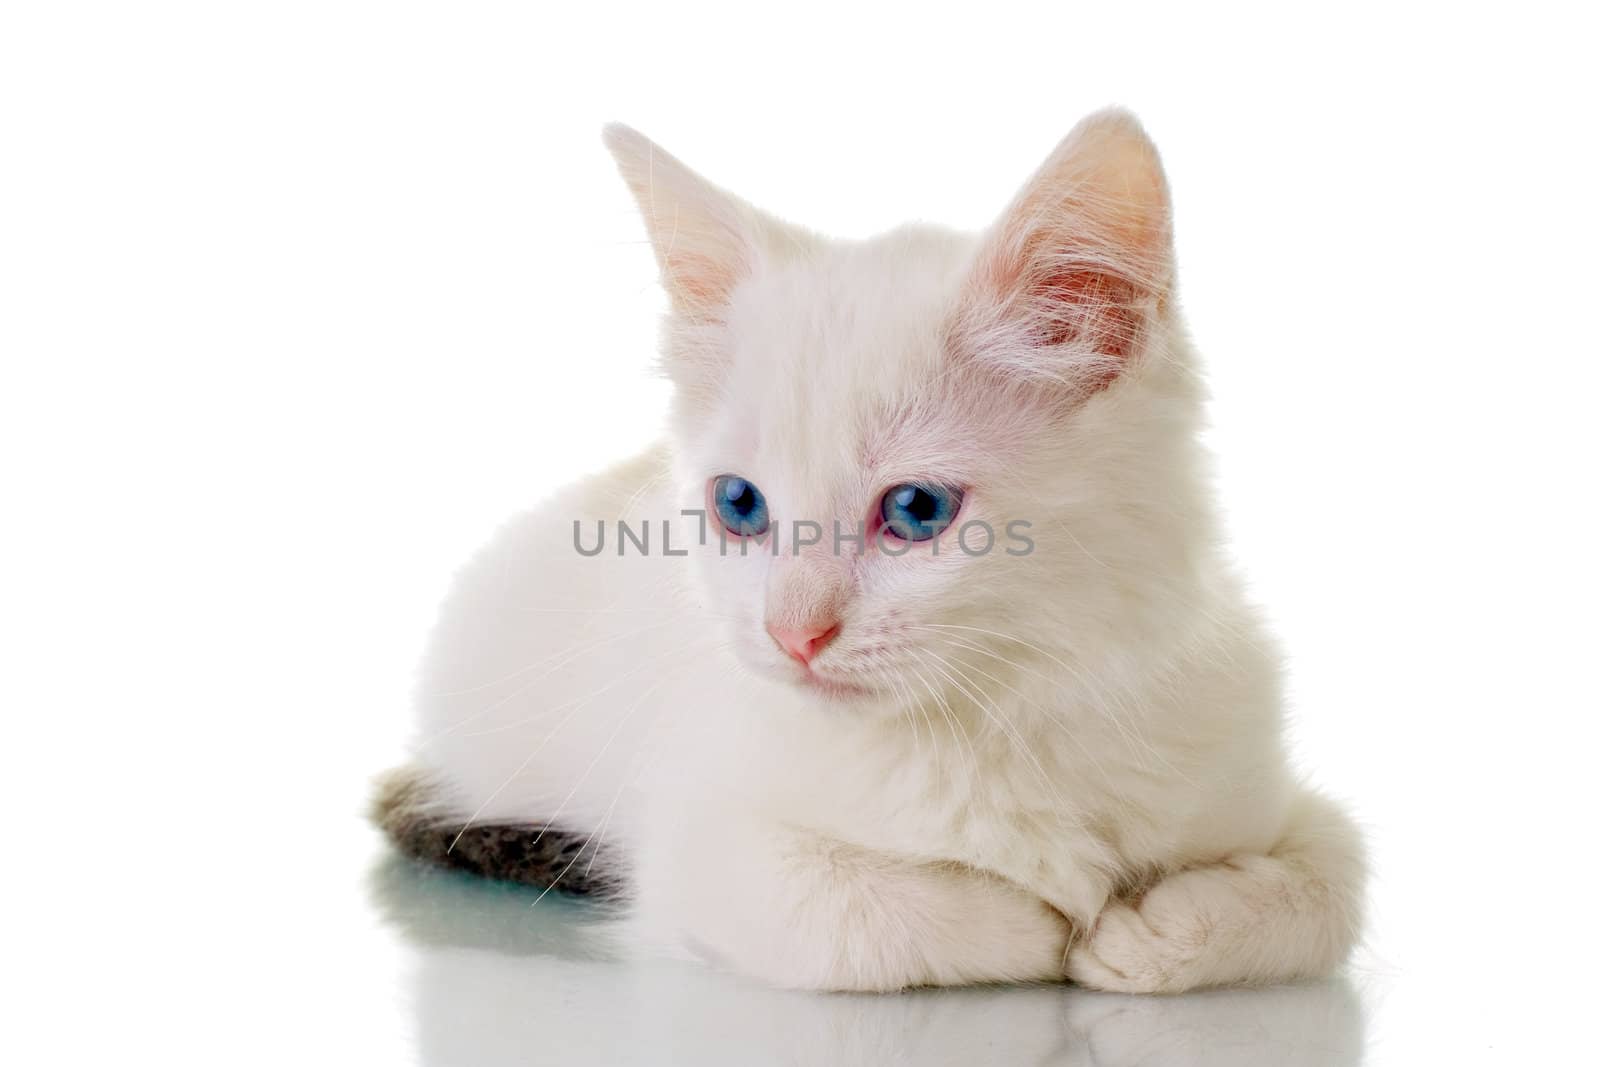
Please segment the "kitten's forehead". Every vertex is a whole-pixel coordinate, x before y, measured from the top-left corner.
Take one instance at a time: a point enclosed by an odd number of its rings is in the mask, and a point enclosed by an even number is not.
[[[968,251],[968,239],[933,229],[908,228],[864,242],[826,244],[801,256],[771,264],[750,279],[733,303],[731,323],[742,341],[762,337],[769,343],[781,343],[787,359],[768,362],[768,369],[797,376],[871,374],[895,369],[882,355],[935,333],[953,298]]]
[[[970,237],[929,227],[907,227],[866,242],[828,244],[804,257],[772,265],[744,284],[730,307],[729,324],[735,368],[728,397],[743,410],[737,418],[768,469],[784,468],[795,492],[820,493],[859,470],[883,437],[885,419],[924,400],[939,381],[944,364],[943,331],[960,292],[972,244]]]

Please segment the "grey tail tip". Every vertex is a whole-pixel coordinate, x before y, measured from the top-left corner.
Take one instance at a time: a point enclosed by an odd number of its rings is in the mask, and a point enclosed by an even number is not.
[[[410,765],[389,771],[378,778],[368,815],[401,853],[434,866],[462,871],[487,878],[600,899],[618,899],[625,892],[620,860],[612,847],[590,841],[592,835],[538,822],[467,824],[466,817],[449,809],[446,792],[430,774]]]

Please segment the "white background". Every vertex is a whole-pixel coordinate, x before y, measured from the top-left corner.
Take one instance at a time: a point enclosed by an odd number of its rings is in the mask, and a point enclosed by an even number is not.
[[[358,818],[368,778],[400,752],[412,663],[450,571],[499,520],[563,482],[638,449],[658,432],[666,391],[648,372],[661,299],[634,211],[597,140],[602,121],[627,120],[711,177],[778,214],[842,235],[863,236],[913,217],[981,227],[1081,114],[1111,101],[1135,108],[1162,149],[1175,193],[1183,300],[1211,373],[1222,492],[1243,566],[1292,652],[1297,751],[1317,780],[1350,800],[1372,831],[1377,873],[1371,943],[1351,970],[1368,1064],[1578,1061],[1594,976],[1595,513],[1596,37],[1584,6],[1255,8],[1115,4],[888,8],[735,5],[722,9],[386,3],[11,4],[0,10],[0,683],[5,942],[9,1061],[72,1060],[148,1047],[178,1060],[502,1062],[428,1036],[418,950],[377,923],[365,878],[380,849]],[[530,1010],[492,975],[485,1029]],[[735,1021],[708,1001],[702,1037]],[[504,1033],[504,1063],[534,1048]]]

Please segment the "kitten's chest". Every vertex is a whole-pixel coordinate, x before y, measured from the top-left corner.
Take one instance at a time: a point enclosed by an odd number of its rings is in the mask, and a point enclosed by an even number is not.
[[[920,862],[958,862],[995,873],[1029,889],[1068,915],[1091,918],[1103,904],[1112,878],[1105,849],[1092,828],[1093,798],[1082,791],[1070,768],[1053,766],[1035,754],[1021,760],[1007,738],[950,734],[899,735],[866,729],[855,732],[778,731],[763,747],[767,758],[747,762],[743,770],[744,788],[770,808],[776,819],[881,853]]]

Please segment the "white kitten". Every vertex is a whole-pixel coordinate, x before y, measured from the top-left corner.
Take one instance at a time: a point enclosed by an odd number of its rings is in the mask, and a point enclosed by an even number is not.
[[[630,944],[693,954],[780,985],[840,990],[1067,977],[1105,990],[1162,991],[1324,974],[1342,961],[1357,934],[1364,871],[1359,836],[1339,810],[1295,782],[1282,747],[1278,661],[1221,554],[1198,436],[1202,396],[1174,297],[1168,192],[1154,148],[1131,116],[1111,111],[1088,118],[1061,144],[996,224],[978,238],[917,225],[864,242],[828,241],[770,218],[709,184],[633,131],[613,126],[605,137],[641,207],[671,300],[662,355],[677,388],[671,442],[512,521],[462,573],[439,621],[419,690],[422,730],[413,765],[385,780],[376,816],[406,850],[494,875],[622,895]]]

